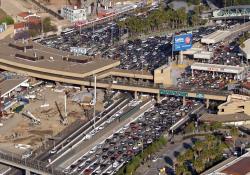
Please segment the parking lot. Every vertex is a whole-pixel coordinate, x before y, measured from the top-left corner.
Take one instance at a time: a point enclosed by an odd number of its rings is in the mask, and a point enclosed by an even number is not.
[[[72,164],[65,169],[64,172],[70,174],[74,173],[93,174],[114,174],[122,166],[131,160],[133,156],[137,154],[152,143],[152,142],[160,137],[164,131],[166,131],[168,128],[179,120],[194,108],[198,103],[194,101],[189,101],[186,106],[182,106],[182,102],[180,98],[173,98],[165,99],[161,103],[157,104],[142,115],[139,116],[137,120],[133,121],[126,125],[124,127],[117,131],[103,142],[93,146],[91,150],[83,155],[77,160]]]

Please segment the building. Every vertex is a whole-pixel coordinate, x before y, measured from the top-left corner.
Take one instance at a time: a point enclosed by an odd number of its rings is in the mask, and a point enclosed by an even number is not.
[[[26,26],[25,22],[17,22],[19,23],[15,23],[14,26],[14,34],[27,30],[27,26]]]
[[[247,115],[250,115],[250,97],[248,96],[239,95],[235,94],[233,94],[228,96],[227,102],[224,103],[218,106],[219,112],[218,110],[218,114],[230,114],[243,113]]]
[[[250,60],[250,39],[249,39],[244,42],[244,48],[242,45],[240,48],[244,56],[247,60]]]
[[[64,6],[61,10],[61,14],[63,17],[67,19],[71,22],[86,21],[87,19],[87,10],[84,8],[77,8],[77,6],[71,7],[73,6]]]
[[[192,73],[193,75],[193,70],[207,71],[209,72],[218,73],[222,73],[233,74],[235,80],[243,80],[248,77],[247,76],[246,74],[247,71],[245,67],[232,66],[226,65],[213,64],[203,63],[194,63],[191,65]]]
[[[35,14],[36,13],[26,12],[22,12],[18,14],[16,18],[17,22],[24,22],[38,20],[39,18],[39,21],[41,17]]]
[[[246,175],[250,174],[250,165],[249,167],[250,159],[250,152],[248,152],[237,158],[232,157],[232,158],[226,160],[217,166],[215,167],[213,167],[207,171],[201,174],[204,175]]]
[[[224,125],[235,126],[246,126],[250,124],[250,116],[245,114],[239,113],[235,114],[226,114],[222,115],[210,114],[206,114],[202,115],[199,119],[201,122],[208,123],[220,122],[221,123]]]

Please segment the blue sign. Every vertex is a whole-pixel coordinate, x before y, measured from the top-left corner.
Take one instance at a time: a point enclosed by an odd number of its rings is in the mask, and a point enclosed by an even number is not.
[[[192,34],[184,34],[182,35],[178,35],[174,37],[174,51],[184,51],[191,48],[192,46]]]

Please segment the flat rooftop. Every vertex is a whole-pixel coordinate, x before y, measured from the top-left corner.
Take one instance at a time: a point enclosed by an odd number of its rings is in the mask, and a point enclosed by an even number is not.
[[[24,78],[22,79],[10,79],[4,80],[0,83],[1,97],[5,96],[6,95],[18,87],[23,83],[29,80]]]
[[[222,122],[231,122],[246,121],[250,121],[250,116],[243,113],[238,113],[236,114],[229,114],[223,115],[209,114],[205,114],[200,117],[200,120],[204,122],[216,122],[216,121],[224,123]]]
[[[83,77],[89,76],[111,68],[118,66],[120,63],[120,61],[103,59],[99,57],[93,57],[77,56],[71,55],[67,52],[65,52],[55,49],[46,47],[34,42],[30,41],[27,43],[27,46],[33,45],[33,49],[26,49],[26,52],[17,49],[9,46],[10,42],[19,46],[25,45],[24,43],[18,42],[14,43],[8,39],[4,39],[6,40],[1,41],[0,50],[0,63],[12,65],[23,68],[30,69],[38,70],[42,72],[47,72],[51,73],[64,75],[68,76]],[[35,58],[36,57],[40,59],[34,61],[23,58],[17,57],[16,54],[23,55],[29,57]]]
[[[208,175],[249,175],[250,171],[250,165],[249,167],[250,159],[250,152],[248,152],[235,159],[231,159],[230,161],[230,158],[228,159],[229,161],[226,160],[224,164],[222,161],[222,165],[221,165],[217,167],[211,171],[207,172]]]
[[[201,63],[196,63],[198,62],[191,64],[191,69],[200,70],[208,71],[221,72],[230,73],[234,73],[238,74],[243,72],[245,69],[246,68],[237,66],[223,65],[217,64]]]
[[[244,54],[247,59],[250,59],[250,39],[249,39],[244,42],[244,47],[240,47],[240,48]]]

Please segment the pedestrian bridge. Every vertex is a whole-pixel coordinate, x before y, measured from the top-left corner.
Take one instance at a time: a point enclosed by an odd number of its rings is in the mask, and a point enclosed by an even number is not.
[[[227,19],[241,18],[250,19],[250,5],[242,5],[238,6],[232,6],[216,10],[213,11],[213,18],[216,19],[222,19],[229,18]]]

